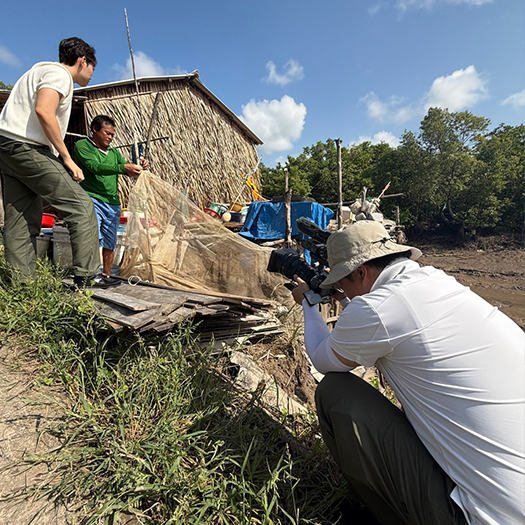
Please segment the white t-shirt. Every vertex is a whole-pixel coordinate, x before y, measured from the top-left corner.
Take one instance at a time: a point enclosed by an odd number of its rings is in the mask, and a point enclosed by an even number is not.
[[[365,366],[377,365],[395,392],[416,432],[430,453],[456,484],[452,497],[464,511],[470,524],[502,525],[523,525],[525,517],[525,333],[508,317],[450,276],[432,267],[421,267],[414,261],[403,259],[394,262],[383,270],[368,294],[354,298],[341,314],[330,336],[331,347],[340,355]]]
[[[57,156],[58,153],[46,136],[35,112],[36,98],[39,90],[43,88],[51,88],[58,92],[61,96],[56,112],[57,119],[63,138],[67,130],[71,111],[71,105],[73,94],[73,80],[71,74],[62,64],[53,62],[41,62],[36,64],[19,79],[14,86],[6,103],[0,115],[0,135],[19,141],[39,145],[48,145]]]

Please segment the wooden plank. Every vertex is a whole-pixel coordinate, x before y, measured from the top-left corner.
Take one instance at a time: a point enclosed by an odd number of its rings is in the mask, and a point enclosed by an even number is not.
[[[119,276],[114,276],[133,288],[152,288],[173,291],[190,294],[198,296],[210,297],[217,297],[223,300],[230,301],[243,301],[255,305],[268,307],[277,304],[276,302],[268,299],[263,299],[253,298],[219,292],[216,292],[208,290],[181,290],[176,288],[158,284],[141,281],[131,286],[128,282],[127,278]]]
[[[133,311],[142,311],[156,308],[160,308],[161,304],[151,302],[135,297],[119,293],[117,291],[105,289],[98,289],[96,288],[92,290],[94,298],[121,306]]]
[[[159,309],[154,309],[138,312],[133,312],[126,308],[118,305],[104,302],[98,299],[95,299],[95,304],[100,314],[111,321],[126,327],[134,329],[138,329],[148,323],[159,315]]]
[[[192,308],[181,307],[174,312],[167,316],[152,325],[144,328],[151,329],[157,332],[161,332],[166,331],[172,328],[177,324],[182,322],[195,316],[196,310]]]
[[[116,331],[114,332],[119,332],[123,330],[124,327],[122,325],[109,320],[110,319],[106,319],[106,323],[110,326]]]
[[[179,297],[177,302],[170,303],[163,306],[162,311],[163,315],[169,315],[181,306],[186,303],[187,299],[187,296],[182,296],[184,297]]]
[[[199,315],[207,316],[214,315],[219,315],[228,310],[228,309],[227,305],[224,309],[220,309],[209,307],[201,306],[196,308],[196,313]]]
[[[119,286],[119,293],[134,297],[141,298],[142,300],[162,304],[166,304],[177,303],[180,298],[184,297],[185,301],[197,304],[204,304],[204,305],[220,303],[222,298],[218,297],[204,295],[200,293],[194,293],[190,291],[184,291],[172,289],[164,287],[151,286],[147,286],[142,283],[135,285],[131,285],[124,283]]]

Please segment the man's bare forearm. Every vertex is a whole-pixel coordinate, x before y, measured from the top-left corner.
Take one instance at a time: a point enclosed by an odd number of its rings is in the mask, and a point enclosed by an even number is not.
[[[73,179],[78,182],[84,179],[82,171],[74,162],[63,140],[61,131],[56,116],[56,110],[60,101],[60,94],[56,91],[50,88],[42,88],[38,93],[35,108],[36,113],[43,130],[50,143],[54,146],[61,157],[66,167],[70,172]]]

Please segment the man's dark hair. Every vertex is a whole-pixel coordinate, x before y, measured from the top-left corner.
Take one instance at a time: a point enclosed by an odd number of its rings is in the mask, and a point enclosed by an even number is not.
[[[66,65],[71,66],[75,65],[78,58],[85,56],[87,64],[96,67],[97,63],[94,48],[79,38],[75,37],[71,37],[61,41],[59,45],[59,62]]]
[[[97,115],[93,120],[91,123],[90,128],[92,132],[99,131],[106,124],[108,124],[114,127],[115,127],[115,121],[110,117],[106,115]]]

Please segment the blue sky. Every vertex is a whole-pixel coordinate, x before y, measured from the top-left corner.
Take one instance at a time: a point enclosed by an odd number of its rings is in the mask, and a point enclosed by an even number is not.
[[[268,167],[301,153],[305,146],[341,137],[345,146],[367,140],[395,145],[405,130],[416,131],[429,106],[445,107],[453,111],[468,111],[491,119],[492,128],[500,124],[517,125],[525,122],[525,4],[524,0],[271,0],[255,2],[250,0],[135,1],[45,2],[34,0],[3,3],[0,37],[0,80],[11,84],[37,61],[57,59],[58,41],[69,36],[79,36],[95,47],[99,64],[90,85],[131,77],[124,13],[126,7],[138,76],[186,73],[198,69],[201,81],[254,131],[265,143],[258,149]]]

